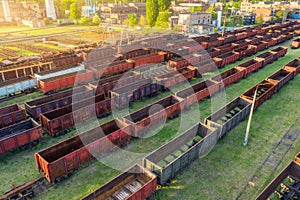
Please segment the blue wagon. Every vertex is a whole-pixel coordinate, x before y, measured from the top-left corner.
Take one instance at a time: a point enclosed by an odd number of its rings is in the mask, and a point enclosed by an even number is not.
[[[30,76],[25,76],[27,77],[24,77],[13,79],[6,81],[0,83],[0,96],[10,96],[20,92],[29,92],[33,91],[36,86],[37,88],[37,79]]]

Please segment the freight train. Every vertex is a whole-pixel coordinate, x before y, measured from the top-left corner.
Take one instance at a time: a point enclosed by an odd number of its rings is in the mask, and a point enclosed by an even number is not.
[[[151,188],[156,188],[156,179],[159,184],[164,184],[174,178],[178,172],[196,158],[207,153],[210,149],[208,144],[223,137],[238,124],[249,115],[250,109],[253,99],[252,88],[215,113],[205,119],[203,124],[199,123],[181,135],[182,138],[176,139],[184,142],[181,144],[182,148],[179,155],[171,153],[174,159],[170,161],[165,162],[164,156],[168,158],[168,155],[161,156],[161,160],[152,160],[150,155],[144,159],[144,167],[154,166],[160,166],[159,170],[149,172],[154,169],[145,169],[139,166],[133,168],[144,170],[147,174],[155,182],[141,182],[141,179],[146,181],[146,178],[139,178],[132,176],[138,182],[127,182],[123,184],[120,178],[113,179],[114,184],[120,185],[120,190],[112,192],[111,196],[124,190],[128,191],[128,187],[133,184],[139,184],[139,189],[133,190],[129,193],[128,197],[137,198],[144,192],[153,191],[143,197],[147,197],[156,191]],[[143,129],[147,123],[148,118],[154,116],[146,116],[141,118],[145,112],[147,113],[148,106],[119,120],[114,120],[110,122],[102,124],[101,127],[105,134],[105,138],[92,137],[93,133],[98,131],[93,129],[81,134],[90,137],[90,150],[85,146],[76,143],[79,136],[75,136],[62,142],[50,147],[35,154],[36,163],[39,170],[45,175],[48,182],[55,182],[67,177],[76,169],[85,163],[87,163],[94,159],[89,150],[99,155],[108,153],[115,150],[114,146],[121,146],[125,145],[130,141],[132,137],[139,137],[147,132],[147,129]],[[218,92],[222,88],[239,80],[245,77],[250,73],[264,67],[263,63],[264,56],[260,59],[253,59],[251,62],[229,70],[223,74],[224,80],[215,78],[193,85],[191,90],[185,89],[177,93],[173,96],[168,97],[155,103],[160,105],[168,111],[168,118],[172,118],[178,116],[183,109],[187,109],[193,104],[211,95],[206,91],[210,87],[210,91]],[[261,101],[256,104],[256,108],[269,98],[291,79],[299,73],[300,64],[299,59],[295,59],[286,66],[253,88],[259,87],[260,91],[257,98],[261,97]],[[287,49],[283,47],[269,51],[274,61],[280,56],[284,56]],[[58,106],[54,113],[51,107],[44,115],[51,115],[61,114],[58,110],[64,110],[73,103],[72,100],[67,99],[67,106]],[[204,69],[200,66],[195,65],[192,73],[196,78],[199,71]],[[101,98],[100,102],[106,100],[102,97],[109,95],[110,91],[104,92],[97,93]],[[93,199],[100,195],[96,190],[93,194],[87,196],[87,199]],[[12,191],[0,198],[7,199],[16,194]],[[51,100],[46,99],[38,103],[38,107],[45,103],[51,105]],[[22,193],[27,187],[17,187],[18,192]],[[161,110],[156,110],[155,117],[159,119]],[[64,155],[54,153],[59,149],[63,149]],[[126,85],[116,89],[122,91],[117,94],[122,94]],[[266,81],[270,86],[271,90],[264,88]],[[176,138],[166,145],[168,150]],[[60,99],[54,97],[60,93],[51,96],[54,102]],[[138,96],[147,94],[140,89]],[[55,163],[59,163],[64,163],[61,167],[57,168]],[[155,88],[153,94],[158,92],[162,88]],[[86,90],[95,93],[95,89],[90,88]],[[89,107],[88,103],[83,103],[84,108]],[[106,184],[103,188],[109,188],[111,184]],[[256,66],[249,71],[248,66]],[[31,186],[40,180],[32,181]],[[112,144],[108,140],[112,141],[113,146],[107,146],[107,144]],[[75,145],[80,151],[74,150]],[[34,116],[42,115],[44,111]],[[158,120],[153,125],[157,125],[160,120]],[[97,191],[103,191],[101,186]],[[152,79],[151,84],[156,83]],[[108,111],[100,111],[103,114]],[[12,135],[8,137],[14,137],[17,135]],[[206,69],[210,72],[210,67]],[[123,185],[126,189],[121,189]],[[78,160],[77,164],[73,161]],[[148,79],[142,79],[143,82]],[[128,132],[132,134],[123,134]],[[137,82],[141,81],[137,78]]]

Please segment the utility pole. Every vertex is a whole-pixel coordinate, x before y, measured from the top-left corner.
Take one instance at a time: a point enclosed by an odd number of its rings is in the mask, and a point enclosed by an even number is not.
[[[258,85],[255,90],[253,99],[251,108],[250,112],[247,126],[245,136],[243,145],[246,146],[248,142],[248,140],[250,129],[251,122],[254,109],[255,105],[256,95],[257,97],[257,92],[259,85]]]
[[[222,9],[224,16],[224,21],[222,31],[222,38],[224,35],[225,30],[226,24],[227,15],[226,17],[227,13],[225,11],[226,4],[226,0],[224,0],[223,8]]]

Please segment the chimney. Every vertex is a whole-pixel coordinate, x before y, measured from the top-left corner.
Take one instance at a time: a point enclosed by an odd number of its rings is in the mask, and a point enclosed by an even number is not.
[[[47,18],[53,18],[51,19],[56,20],[56,15],[55,11],[54,4],[53,0],[45,0],[46,6],[46,14]]]
[[[5,18],[6,22],[12,22],[12,20],[10,10],[8,3],[8,0],[2,0],[3,7],[4,13]]]

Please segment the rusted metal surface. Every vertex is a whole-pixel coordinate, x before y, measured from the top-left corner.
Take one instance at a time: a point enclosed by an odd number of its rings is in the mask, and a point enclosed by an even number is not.
[[[174,96],[170,96],[147,106],[137,111],[123,117],[124,122],[125,122],[132,125],[133,127],[133,136],[138,137],[143,135],[153,128],[157,127],[162,124],[166,120],[178,116],[184,107],[181,100]]]
[[[237,67],[236,65],[236,68],[241,70],[245,70],[244,75],[246,76],[254,71],[257,71],[260,67],[261,69],[263,62],[262,64],[262,60],[256,61],[258,60],[252,59],[250,60],[249,60],[243,63],[238,65]]]
[[[245,70],[243,69],[241,69],[233,68],[228,70],[224,72],[211,78],[212,80],[217,82],[221,82],[223,87],[225,87],[229,85],[237,82],[245,76],[244,74]]]
[[[255,86],[251,88],[241,95],[241,97],[251,102],[253,101],[254,94],[257,87],[258,87],[258,90],[255,102],[254,109],[256,109],[271,97],[276,91],[275,84],[269,81],[265,80],[259,83]]]
[[[286,199],[297,199],[298,196],[299,198],[300,190],[300,164],[294,161],[293,161],[285,167],[278,176],[273,179],[270,183],[256,198],[256,200],[265,200],[272,196],[274,199],[276,195],[278,199],[279,198]]]
[[[70,105],[74,99],[75,102],[83,99],[88,98],[94,95],[94,91],[92,88],[85,86],[81,86],[57,93],[37,99],[27,102],[24,103],[27,113],[32,117],[37,120],[39,120],[39,118],[40,114],[53,110],[60,108],[67,105]]]
[[[155,193],[156,191],[157,180],[155,174],[146,169],[139,165],[134,165],[134,166],[118,176],[99,188],[94,191],[90,194],[82,198],[82,200],[100,200],[104,199],[125,200],[131,200],[146,199]]]
[[[73,171],[81,166],[90,162],[94,159],[102,157],[115,150],[119,147],[126,145],[131,139],[131,126],[121,121],[117,120],[112,120],[97,127],[70,138],[63,141],[38,152],[34,155],[35,157],[36,165],[39,171],[44,175],[46,179],[50,182],[58,181],[69,176]]]
[[[183,133],[179,136],[167,143],[148,155],[143,159],[143,163],[144,167],[150,170],[157,175],[157,182],[161,185],[165,185],[169,181],[175,178],[178,173],[186,167],[194,160],[198,158],[203,155],[207,154],[214,144],[210,145],[208,141],[212,139],[216,142],[217,136],[217,132],[213,129],[201,123],[198,123]]]
[[[22,147],[30,147],[33,145],[43,136],[41,126],[31,119],[27,119],[18,123],[0,129],[0,154],[2,154],[17,148]]]
[[[299,72],[300,74],[300,59],[298,58],[297,58],[293,60],[287,64],[283,67],[284,69],[289,71],[294,72],[294,78]]]
[[[290,72],[284,69],[281,69],[279,70],[272,75],[267,78],[267,80],[275,84],[275,87],[276,91],[277,91],[286,84],[292,79],[294,78],[294,73],[292,72]]]
[[[20,106],[18,104],[14,104],[12,105],[0,108],[0,128],[11,125],[26,119],[26,114],[25,109],[24,109]]]
[[[209,117],[205,118],[205,124],[210,127],[215,128],[219,131],[218,132],[219,138],[223,137],[228,133],[242,121],[247,118],[250,113],[251,107],[251,103],[239,97],[238,98],[229,103],[214,113],[209,116]]]

